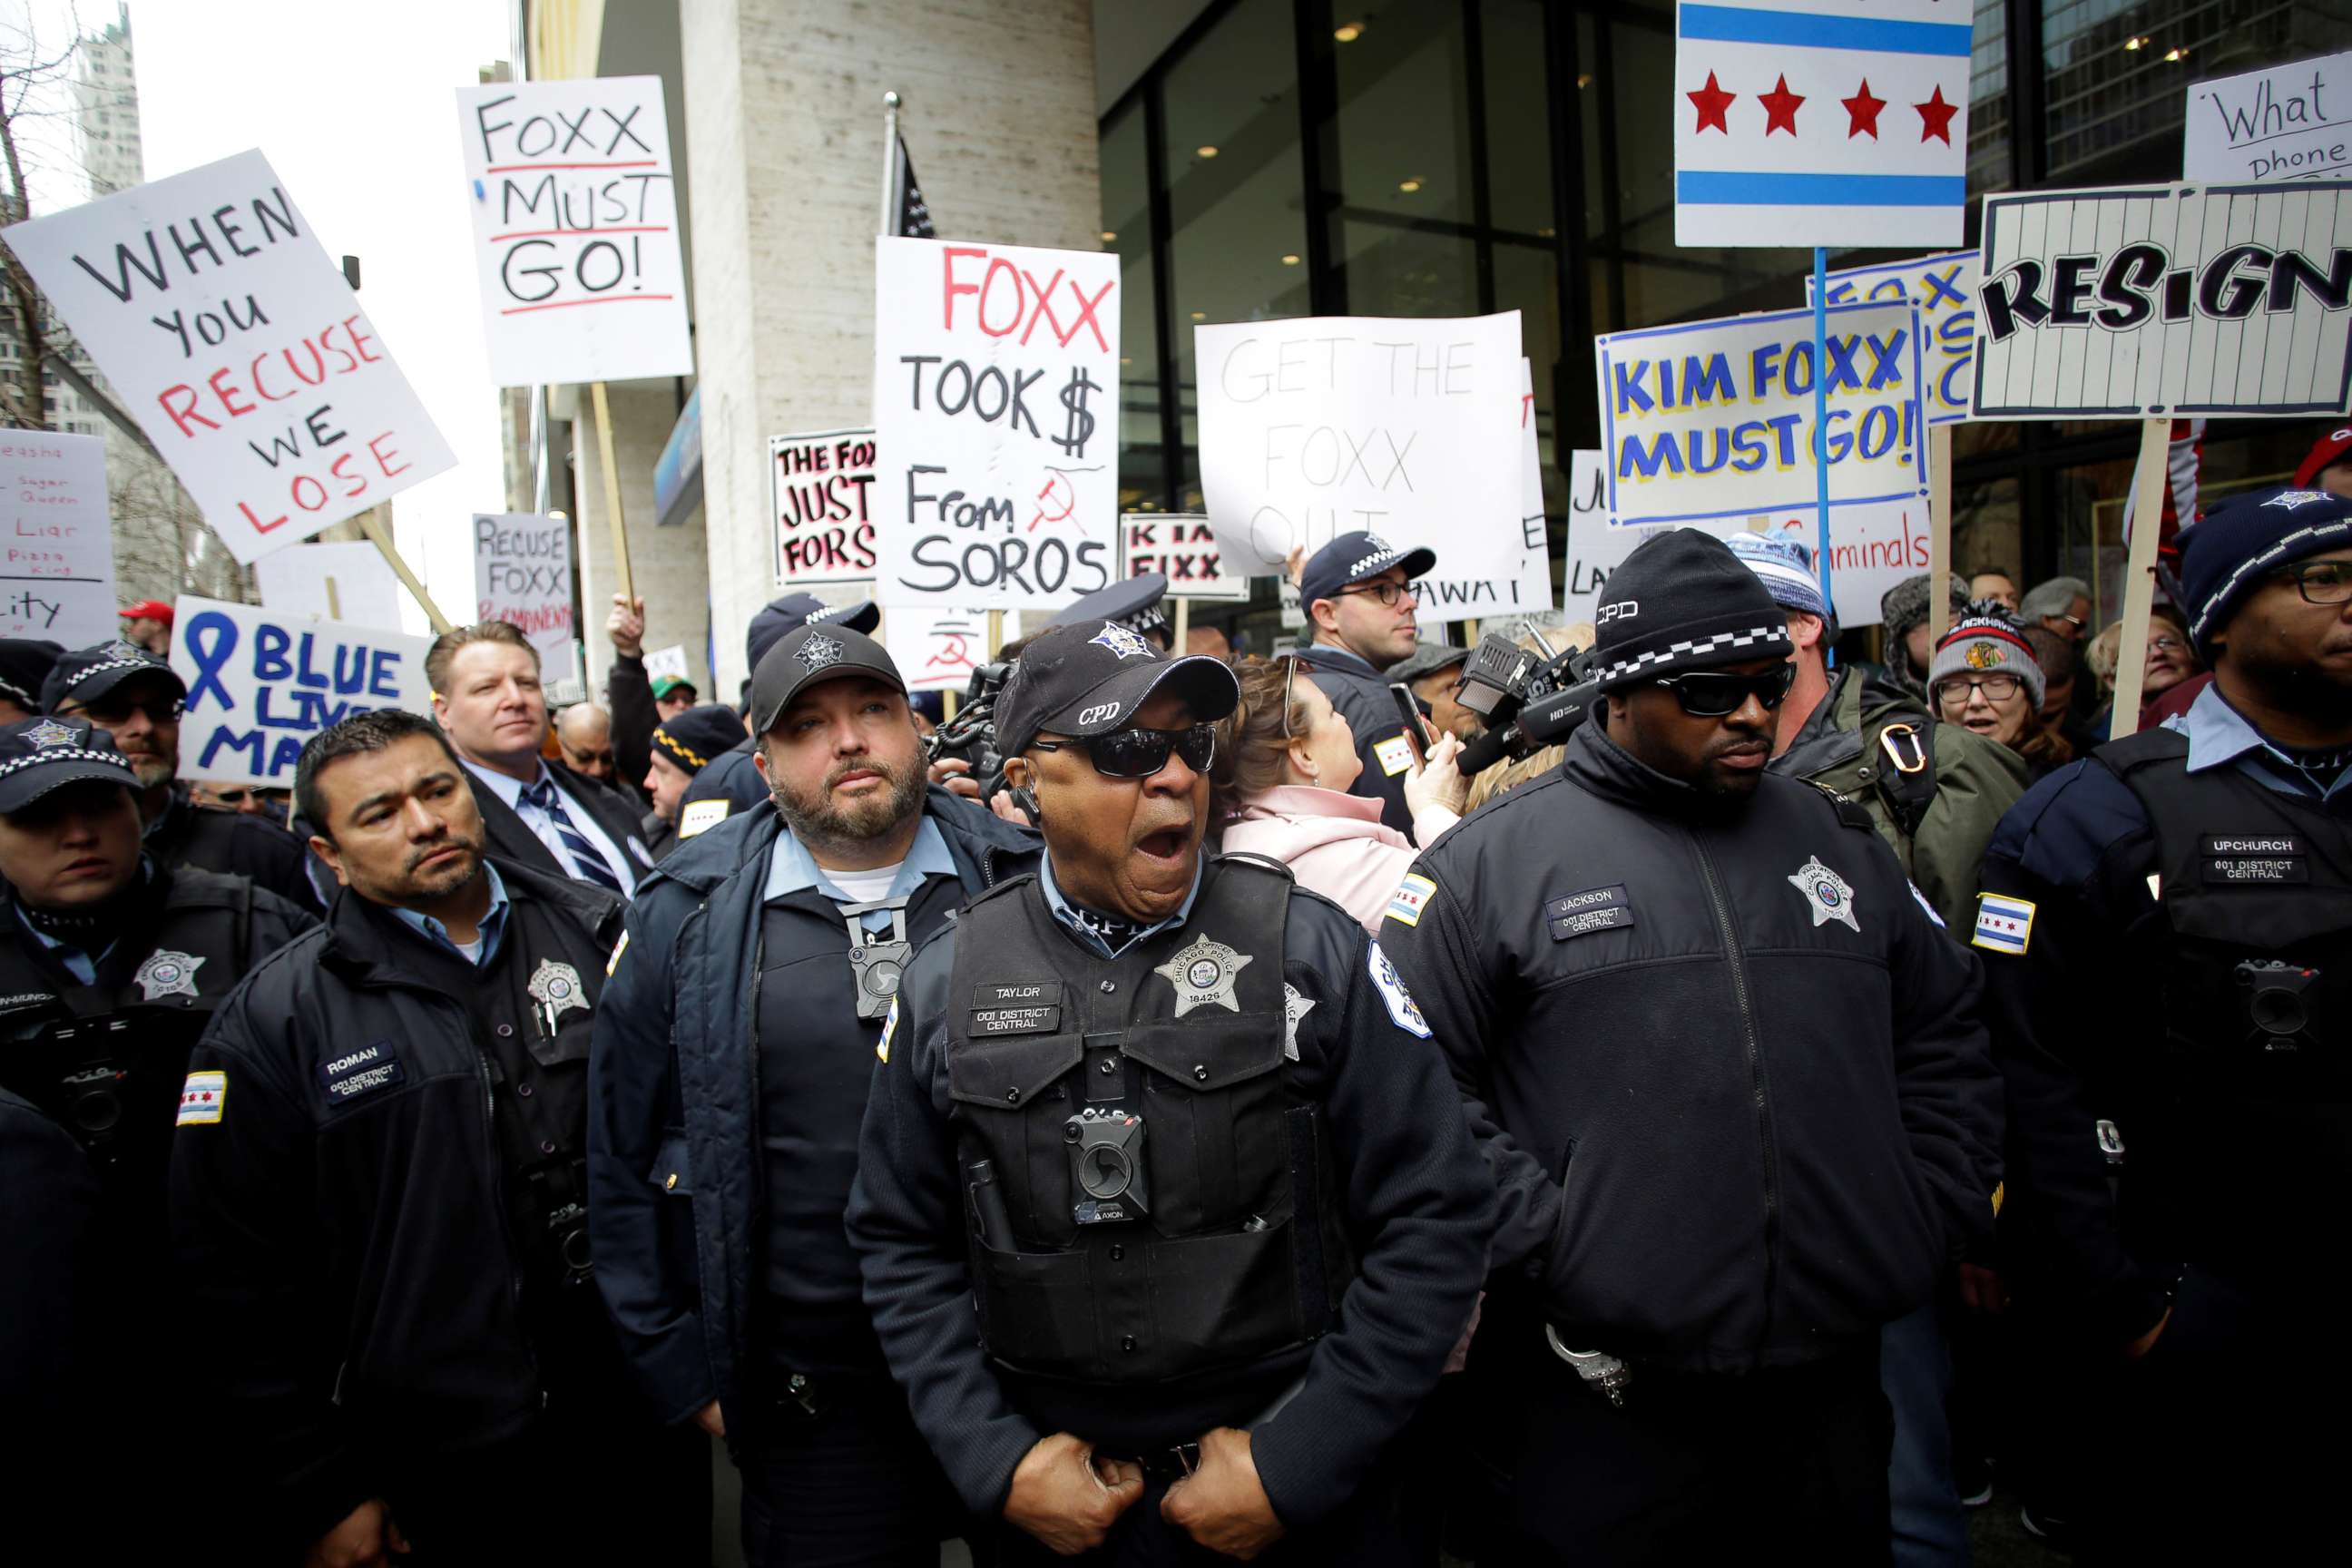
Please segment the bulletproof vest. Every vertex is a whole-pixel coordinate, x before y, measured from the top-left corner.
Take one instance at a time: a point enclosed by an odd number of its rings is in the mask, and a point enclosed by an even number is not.
[[[1264,862],[1213,860],[1188,920],[1103,960],[1059,927],[1030,877],[1011,881],[971,904],[959,922],[946,1022],[949,1078],[983,1342],[991,1356],[1019,1371],[1099,1383],[1142,1384],[1244,1364],[1310,1342],[1328,1330],[1351,1271],[1328,1150],[1316,1107],[1297,1098],[1286,1068],[1284,933],[1291,878]]]

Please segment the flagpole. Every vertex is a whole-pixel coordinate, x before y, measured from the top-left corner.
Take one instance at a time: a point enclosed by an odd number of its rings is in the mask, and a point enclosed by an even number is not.
[[[898,114],[902,98],[896,90],[888,90],[882,96],[886,110],[886,132],[884,140],[885,173],[879,235],[887,236],[897,233],[897,210],[900,197],[898,180]]]
[[[1830,521],[1829,433],[1827,427],[1826,311],[1827,299],[1825,247],[1813,248],[1812,279],[1813,304],[1813,379],[1818,524],[1818,571],[1823,600],[1834,619],[1835,605],[1832,583]],[[1824,646],[1824,665],[1834,668],[1834,647]]]

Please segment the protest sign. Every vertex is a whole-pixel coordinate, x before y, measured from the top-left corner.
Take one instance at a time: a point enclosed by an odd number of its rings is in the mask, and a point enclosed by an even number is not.
[[[774,582],[780,590],[869,582],[877,574],[875,529],[869,499],[876,470],[876,442],[871,428],[771,437],[770,464],[774,534]]]
[[[182,773],[218,783],[290,786],[301,746],[311,735],[356,713],[384,708],[430,713],[424,660],[431,640],[388,630],[287,616],[272,610],[184,595],[177,598],[170,663],[189,688],[179,734]]]
[[[1170,598],[1247,602],[1252,591],[1246,575],[1225,575],[1214,535],[1206,515],[1146,512],[1121,514],[1118,576],[1123,579],[1157,572],[1168,576]]]
[[[35,430],[0,431],[0,514],[5,518],[5,551],[0,557],[0,586],[6,597],[0,605],[0,637],[40,638],[77,648],[111,640],[120,634],[103,439]]]
[[[532,514],[474,514],[473,523],[478,623],[497,620],[517,625],[541,656],[542,681],[551,686],[574,679],[574,621],[571,524],[566,519]]]
[[[988,658],[987,611],[923,605],[894,607],[886,612],[885,641],[910,689],[966,690],[971,672]]]
[[[886,606],[922,604],[982,609],[1054,608],[1108,584],[1117,567],[1119,260],[1117,255],[883,237],[877,241],[875,437],[885,455],[871,489],[878,556],[877,593]]]
[[[1676,188],[1675,243],[1680,246],[1955,246],[1964,237],[1971,40],[1969,12],[1951,0],[1874,0],[1863,16],[1849,0],[1681,0],[1673,95]]]
[[[689,374],[693,372],[672,163],[660,77],[638,76],[486,84],[457,89],[457,105],[492,377],[501,386],[582,383]]]
[[[2339,180],[2276,185],[2139,186],[1990,197],[1985,205],[1979,351],[1972,405],[1977,418],[2116,417],[2159,419],[2201,414],[2275,416],[2343,412],[2352,401],[2352,182]]]
[[[454,466],[454,458],[348,286],[262,154],[256,150],[7,229],[4,236],[241,564],[297,542]]]
[[[691,677],[684,645],[673,645],[644,652],[643,661],[649,682],[669,676],[690,682]]]
[[[2286,183],[2352,175],[2352,53],[2336,55],[2196,83],[2188,88],[2184,121],[2183,179],[2202,182]]]
[[[1523,357],[1520,363],[1521,394],[1518,407],[1520,489],[1518,565],[1514,575],[1504,579],[1461,578],[1439,572],[1414,583],[1421,618],[1433,622],[1530,614],[1553,608],[1539,439],[1536,425],[1531,364]]]
[[[1977,252],[1962,250],[1877,266],[1829,272],[1829,300],[1834,304],[1909,300],[1919,307],[1925,361],[1921,392],[1927,424],[1931,427],[1967,420],[1973,379],[1979,271]],[[1812,293],[1811,277],[1807,279],[1808,305]]]
[[[392,568],[373,543],[362,542],[318,543],[276,552],[256,563],[255,571],[263,605],[285,621],[312,617],[391,630],[401,629],[400,586]]]
[[[1247,562],[1251,574],[1276,572],[1294,547],[1311,554],[1339,533],[1365,530],[1401,548],[1430,547],[1446,577],[1517,582],[1524,563],[1519,315],[1512,312],[1468,319],[1316,318],[1196,327],[1202,477],[1207,509],[1219,540],[1247,541],[1227,562]]]
[[[1608,576],[1643,542],[1665,528],[1612,528],[1605,508],[1605,463],[1600,451],[1578,450],[1572,456],[1562,607],[1568,624],[1594,622],[1601,589]]]

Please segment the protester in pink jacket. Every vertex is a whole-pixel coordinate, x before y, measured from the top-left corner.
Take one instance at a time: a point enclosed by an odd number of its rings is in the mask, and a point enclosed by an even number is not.
[[[1414,823],[1411,840],[1381,823],[1381,800],[1347,794],[1362,768],[1349,725],[1312,681],[1296,679],[1292,659],[1238,668],[1242,697],[1219,751],[1214,819],[1223,822],[1223,850],[1257,855],[1289,865],[1298,884],[1338,902],[1376,934],[1397,884],[1420,850],[1458,821],[1469,784],[1454,764],[1462,744],[1453,734],[1443,735],[1424,765],[1414,765],[1403,787]]]

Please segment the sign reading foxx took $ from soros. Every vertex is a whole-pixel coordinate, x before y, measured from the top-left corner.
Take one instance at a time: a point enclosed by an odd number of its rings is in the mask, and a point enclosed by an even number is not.
[[[672,162],[660,77],[644,76],[487,84],[457,90],[461,136],[493,381],[503,386],[581,383],[692,374]]]
[[[1985,205],[1974,416],[1979,418],[2333,415],[2352,405],[2352,182],[2334,180],[2276,185],[2139,186],[1990,197]]]
[[[5,230],[6,239],[241,564],[301,540],[453,466],[455,459],[354,296],[263,155],[256,150]]]
[[[384,708],[429,713],[425,662],[429,638],[287,616],[256,607],[184,595],[176,600],[170,663],[189,687],[179,742],[182,773],[221,783],[291,786],[301,746],[311,735],[353,714]]]
[[[875,438],[881,456],[871,489],[877,550],[877,594],[885,606],[924,605],[967,609],[1054,609],[1111,583],[1116,568],[1119,264],[1117,255],[884,237],[877,241]]]

